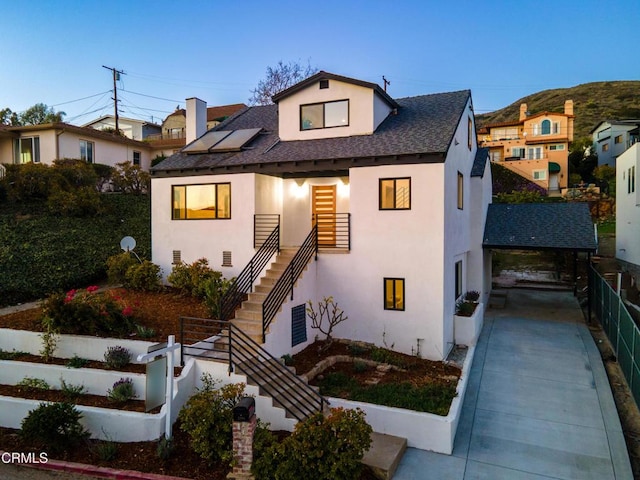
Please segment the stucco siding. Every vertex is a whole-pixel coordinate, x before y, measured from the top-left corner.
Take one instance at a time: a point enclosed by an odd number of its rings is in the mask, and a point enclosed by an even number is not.
[[[373,89],[331,79],[327,89],[319,89],[318,84],[313,85],[283,99],[278,103],[279,123],[279,133],[282,141],[340,137],[355,135],[371,134],[374,130],[374,93]],[[349,99],[349,126],[308,130],[300,131],[300,106],[310,104]]]
[[[625,262],[640,265],[640,220],[640,144],[636,143],[624,153],[618,157],[616,168],[616,257]],[[629,192],[629,170],[635,166],[635,184],[633,192]]]
[[[226,278],[237,276],[254,254],[253,241],[253,225],[255,209],[256,174],[238,174],[232,175],[197,176],[170,178],[152,178],[152,260],[162,268],[164,279],[171,272],[174,249],[181,252],[182,262],[191,263],[200,258],[207,258],[211,268],[221,271]],[[172,185],[220,183],[231,182],[231,219],[171,220],[172,198]],[[232,267],[222,266],[223,251],[230,251],[232,255]]]

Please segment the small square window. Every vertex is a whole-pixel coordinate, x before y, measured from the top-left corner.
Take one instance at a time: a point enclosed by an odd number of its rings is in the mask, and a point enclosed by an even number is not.
[[[392,310],[405,311],[405,297],[404,286],[405,280],[402,278],[384,278],[384,310]]]
[[[614,138],[614,142],[615,144],[619,144],[622,143],[622,135],[619,135]]]
[[[392,178],[390,179],[380,179],[379,184],[379,209],[382,210],[407,209],[411,208],[411,178]]]
[[[322,89],[328,89],[329,87],[329,80],[327,79],[323,79],[325,80],[320,80],[319,84],[319,88]]]

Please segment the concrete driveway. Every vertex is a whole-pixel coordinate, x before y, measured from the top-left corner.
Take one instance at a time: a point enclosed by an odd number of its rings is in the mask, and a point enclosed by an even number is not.
[[[506,309],[488,309],[476,352],[453,453],[449,456],[409,448],[395,475],[394,480],[423,479],[474,479],[500,480],[574,479],[585,480],[632,479],[633,477],[619,420],[607,378],[599,353],[585,324],[578,303],[570,292],[554,292],[511,289],[508,294]]]

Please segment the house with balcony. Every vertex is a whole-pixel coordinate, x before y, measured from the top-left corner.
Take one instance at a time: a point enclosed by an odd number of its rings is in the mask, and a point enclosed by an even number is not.
[[[454,315],[456,302],[466,291],[477,290],[485,302],[490,290],[490,254],[482,249],[484,223],[491,196],[491,178],[488,151],[477,147],[471,94],[468,90],[395,99],[375,84],[322,71],[273,96],[274,105],[243,108],[214,128],[206,129],[205,104],[197,98],[187,99],[186,124],[187,146],[152,168],[152,257],[167,276],[175,264],[204,258],[227,278],[236,277],[234,286],[221,302],[221,315],[275,356],[295,353],[311,343],[317,334],[306,317],[304,305],[332,296],[349,319],[335,328],[333,336],[364,341],[437,360],[446,358],[456,342]]]
[[[640,231],[640,189],[637,184],[636,178],[640,171],[640,143],[635,143],[616,159],[616,258],[624,270],[636,278],[636,285],[640,278]]]
[[[560,194],[561,189],[568,187],[569,174],[568,163],[569,145],[573,141],[574,125],[573,100],[567,100],[564,104],[564,113],[544,112],[530,114],[526,103],[521,104],[519,120],[486,125],[478,130],[478,142],[480,147],[489,148],[491,161],[496,162],[540,186],[549,194]]]
[[[161,132],[152,134],[147,138],[151,143],[158,154],[169,155],[175,153],[185,146],[186,130],[186,109],[176,108],[176,110],[167,116],[162,124]],[[211,129],[241,109],[246,108],[244,103],[210,107],[205,109],[206,117],[206,128]]]
[[[10,126],[4,126],[0,132],[0,164],[16,164],[32,162],[51,165],[55,159],[70,158],[78,158],[91,163],[96,163],[114,166],[118,163],[129,161],[133,164],[139,165],[145,170],[149,171],[152,154],[152,149],[148,143],[88,127],[82,127],[60,122],[37,125],[16,127]]]
[[[630,147],[639,141],[640,137],[640,119],[629,119],[627,120],[608,120],[600,122],[591,132],[593,140],[593,146],[598,158],[598,165],[607,165],[615,168],[617,158]]]

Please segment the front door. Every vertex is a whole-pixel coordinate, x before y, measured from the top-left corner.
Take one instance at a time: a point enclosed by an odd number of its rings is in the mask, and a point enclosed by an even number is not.
[[[336,247],[336,185],[327,185],[325,186],[312,186],[312,224],[318,226],[318,245],[320,248],[325,247]]]

